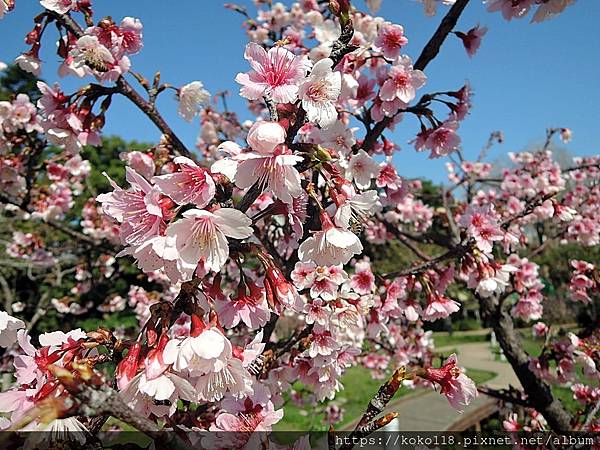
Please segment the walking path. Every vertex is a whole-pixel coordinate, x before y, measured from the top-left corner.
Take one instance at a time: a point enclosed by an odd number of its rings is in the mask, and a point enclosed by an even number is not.
[[[453,426],[469,415],[479,410],[483,410],[486,406],[493,408],[496,401],[493,399],[481,394],[466,407],[462,415],[457,413],[449,404],[445,397],[437,392],[431,391],[422,391],[406,397],[402,397],[395,401],[390,402],[385,412],[397,411],[400,415],[389,428],[396,431],[432,431],[455,430]],[[489,342],[472,343],[455,345],[435,350],[447,353],[453,349],[457,349],[459,363],[462,367],[496,372],[496,376],[484,384],[492,388],[506,388],[510,385],[520,388],[520,384],[509,363],[495,360]],[[352,429],[356,424],[352,424],[347,428]]]

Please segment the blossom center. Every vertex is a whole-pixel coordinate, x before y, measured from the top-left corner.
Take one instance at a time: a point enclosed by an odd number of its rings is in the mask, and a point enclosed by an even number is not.
[[[314,83],[310,86],[307,92],[308,97],[315,102],[325,102],[328,98],[327,91],[328,85],[325,80],[321,80]]]

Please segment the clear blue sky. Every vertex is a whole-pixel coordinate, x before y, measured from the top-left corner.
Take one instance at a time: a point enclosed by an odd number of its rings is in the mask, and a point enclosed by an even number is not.
[[[529,24],[528,19],[505,22],[498,13],[488,13],[480,0],[472,0],[459,22],[458,29],[465,31],[478,23],[489,27],[479,52],[469,60],[458,38],[450,35],[439,56],[425,70],[429,80],[425,90],[433,91],[459,88],[466,79],[470,81],[475,92],[473,112],[459,128],[466,157],[475,157],[492,131],[503,130],[506,141],[492,153],[491,160],[510,151],[517,151],[542,140],[547,126],[567,126],[574,131],[574,140],[565,147],[575,155],[600,154],[600,144],[597,139],[600,119],[600,31],[600,0],[580,0],[555,19],[539,24]],[[160,70],[164,80],[177,85],[201,79],[211,93],[228,88],[232,94],[228,100],[230,107],[241,114],[242,119],[249,118],[233,78],[237,73],[249,69],[242,55],[246,41],[239,14],[224,9],[222,0],[179,0],[168,3],[145,0],[103,0],[94,2],[97,19],[109,14],[117,21],[126,16],[139,17],[144,25],[144,50],[132,58],[133,68],[151,79],[154,71]],[[445,7],[433,19],[423,15],[421,5],[409,0],[384,0],[380,15],[393,22],[403,24],[409,43],[404,50],[415,60],[438,25]],[[399,124],[393,136],[403,149],[397,157],[398,172],[409,177],[424,176],[437,181],[446,180],[443,160],[430,161],[425,154],[417,154],[408,142],[418,129],[414,120],[409,119]],[[32,27],[31,18],[42,9],[35,0],[21,0],[14,11],[0,20],[0,61],[9,62],[26,48],[22,38]],[[114,102],[104,133],[145,141],[155,141],[159,134],[152,124],[124,99]],[[159,106],[169,122],[188,146],[192,147],[198,133],[198,122],[188,124],[176,116],[172,93],[166,93],[159,99]],[[45,62],[43,77],[50,82],[59,80],[56,70],[58,57],[53,53],[54,43],[48,38],[41,57]],[[80,85],[81,81],[71,78],[60,81],[67,91]],[[237,2],[252,7],[252,0],[241,0]],[[359,7],[364,8],[363,0],[353,0]]]

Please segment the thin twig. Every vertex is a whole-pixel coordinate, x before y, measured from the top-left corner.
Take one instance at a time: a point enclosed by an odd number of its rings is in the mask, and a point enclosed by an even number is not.
[[[437,55],[445,39],[455,26],[459,18],[469,1],[470,0],[457,0],[442,20],[438,28],[421,53],[421,54],[414,65],[414,69],[423,71],[427,66]],[[361,148],[368,152],[371,150],[379,138],[387,127],[392,124],[394,117],[386,117],[367,132]]]

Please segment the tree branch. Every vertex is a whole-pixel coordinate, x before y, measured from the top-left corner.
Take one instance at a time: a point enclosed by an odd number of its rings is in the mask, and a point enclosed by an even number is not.
[[[456,25],[459,18],[465,8],[469,2],[469,0],[457,0],[442,20],[438,28],[421,53],[414,66],[415,69],[420,70],[424,70],[429,63],[436,57],[440,50],[440,49],[446,38]]]
[[[500,307],[497,299],[492,296],[485,298],[477,296],[482,317],[489,322],[508,361],[513,368],[523,387],[533,407],[544,416],[553,430],[559,432],[568,432],[571,428],[571,417],[558,399],[554,398],[549,386],[535,375],[529,368],[529,356],[525,350],[514,326],[513,319],[507,308]]]
[[[58,378],[71,395],[77,399],[79,403],[75,409],[78,415],[82,415],[86,417],[95,417],[112,416],[130,425],[153,439],[163,447],[175,450],[189,450],[190,446],[186,443],[174,432],[166,432],[162,430],[152,421],[132,409],[122,400],[117,391],[108,386],[103,384],[96,389],[81,380],[66,380],[58,374]]]
[[[396,271],[381,275],[384,278],[393,278],[419,274],[429,269],[434,267],[441,262],[451,259],[461,257],[470,251],[472,247],[471,241],[456,246],[445,253],[435,258],[423,262],[406,269]]]
[[[116,92],[126,97],[142,111],[157,127],[166,137],[178,154],[191,158],[191,153],[173,131],[151,102],[144,100],[138,92],[121,75],[116,83]],[[59,14],[55,12],[47,10],[47,14],[53,17],[78,38],[84,35],[84,31],[75,20],[67,14]]]
[[[380,388],[376,394],[369,403],[366,410],[350,435],[348,440],[350,443],[341,446],[339,450],[349,450],[353,448],[355,444],[353,443],[356,439],[367,436],[373,432],[385,426],[399,415],[396,412],[388,414],[379,419],[372,421],[376,416],[383,412],[389,402],[401,386],[402,381],[406,378],[406,371],[404,367],[400,367],[394,373],[390,379],[383,385]]]
[[[436,31],[424,48],[419,57],[414,65],[414,69],[423,71],[427,66],[437,55],[445,39],[455,26],[459,18],[469,1],[470,0],[457,0],[442,20]],[[388,126],[392,124],[394,117],[387,117],[375,124],[372,129],[368,131],[365,137],[361,148],[367,152],[371,150],[381,135]]]
[[[44,220],[43,223],[64,233],[68,236],[81,242],[105,251],[112,252],[118,251],[117,247],[111,245],[105,241],[99,241],[60,223],[52,220]],[[0,203],[9,204],[19,208],[21,210],[26,213],[30,214],[34,212],[13,201],[4,195],[0,193]]]

